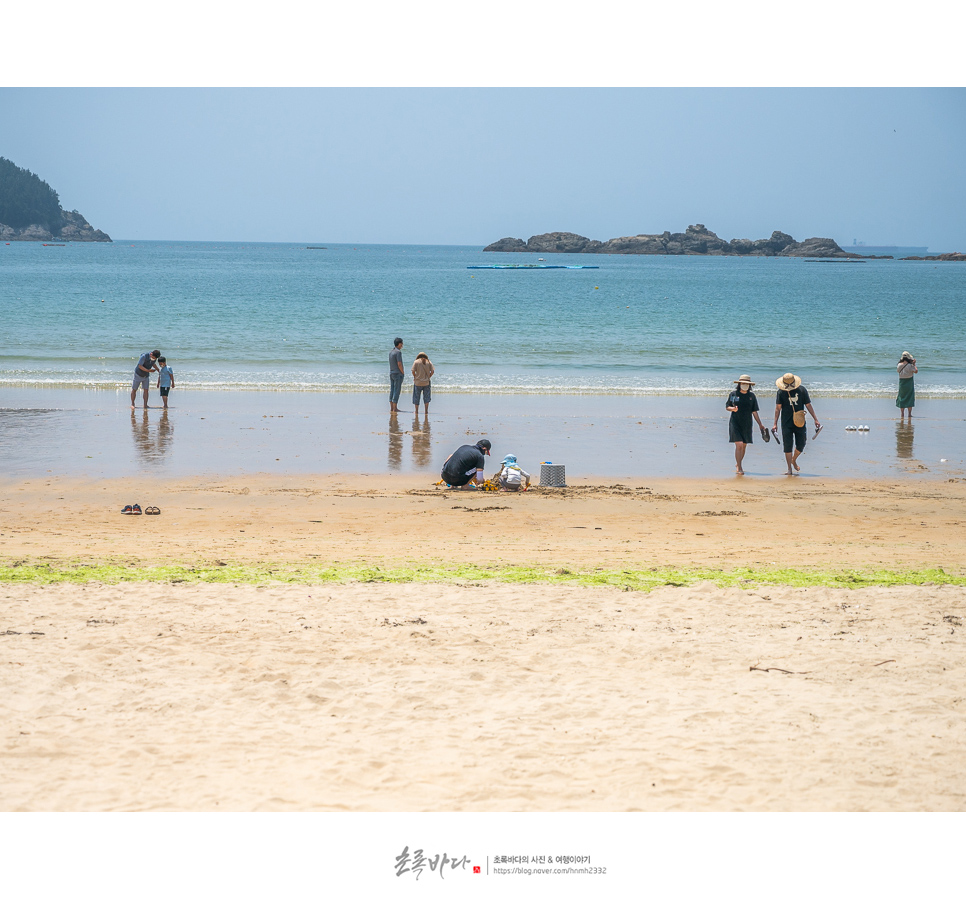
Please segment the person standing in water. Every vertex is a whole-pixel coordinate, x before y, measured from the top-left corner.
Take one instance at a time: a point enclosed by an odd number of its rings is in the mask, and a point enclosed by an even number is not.
[[[390,410],[393,414],[398,411],[398,402],[405,373],[402,361],[402,349],[404,343],[402,337],[395,337],[394,346],[389,355],[390,401]]]
[[[158,387],[162,398],[164,410],[168,408],[168,398],[170,389],[174,388],[175,384],[173,369],[167,366],[166,358],[163,355],[157,358],[159,378],[158,379]]]
[[[419,352],[411,368],[413,379],[413,398],[414,410],[417,415],[421,396],[423,401],[425,418],[428,418],[428,411],[431,398],[431,379],[435,372],[433,365],[424,352]]]
[[[753,442],[752,419],[757,424],[764,440],[769,441],[768,432],[760,420],[758,399],[751,389],[755,384],[746,373],[734,381],[736,388],[728,397],[726,408],[730,414],[729,427],[729,441],[735,445],[736,475],[744,475],[742,464],[747,445]]]
[[[161,355],[160,349],[155,350],[141,354],[134,372],[131,394],[131,406],[135,409],[135,399],[138,389],[142,389],[143,397],[143,408],[148,409],[148,395],[150,383],[150,374],[157,371],[156,361]]]
[[[904,418],[907,410],[910,422],[912,417],[912,410],[915,404],[915,392],[914,375],[918,373],[916,360],[908,351],[904,351],[897,366],[897,370],[899,377],[898,395],[896,401],[896,406],[900,408],[900,420]]]

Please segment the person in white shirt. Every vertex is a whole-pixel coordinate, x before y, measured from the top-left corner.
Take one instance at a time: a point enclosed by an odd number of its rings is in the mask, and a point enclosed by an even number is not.
[[[504,457],[499,475],[499,486],[501,490],[510,491],[521,491],[521,485],[525,492],[530,486],[530,475],[520,467],[515,455],[509,454]]]
[[[915,404],[915,390],[914,375],[918,373],[917,361],[908,351],[904,351],[897,366],[899,381],[898,393],[895,405],[900,408],[900,421],[907,411],[910,422],[912,418],[912,410]]]

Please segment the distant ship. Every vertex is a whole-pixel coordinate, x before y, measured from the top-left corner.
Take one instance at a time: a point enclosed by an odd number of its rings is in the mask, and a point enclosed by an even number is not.
[[[929,252],[928,247],[905,246],[891,245],[873,245],[854,239],[852,244],[849,250],[858,254],[877,255],[924,255]]]

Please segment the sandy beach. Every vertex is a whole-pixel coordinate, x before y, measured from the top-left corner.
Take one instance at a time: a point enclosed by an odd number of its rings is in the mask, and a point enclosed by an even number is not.
[[[839,810],[961,810],[964,805],[964,586],[931,584],[868,588],[691,585],[644,592],[578,585],[493,583],[473,578],[440,583],[162,584],[0,584],[4,780],[0,801],[3,810],[353,810],[414,811]],[[519,494],[447,492],[422,475],[284,477],[262,475],[160,481],[49,478],[6,482],[0,501],[2,560],[9,567],[45,563],[60,571],[80,563],[111,562],[128,571],[175,563],[207,570],[235,563],[284,570],[302,564],[453,567],[461,562],[562,572],[680,569],[923,572],[966,573],[965,482],[829,481],[574,480],[567,489]],[[160,506],[160,517],[123,517],[118,510],[132,501]]]
[[[585,810],[961,810],[964,806],[964,662],[961,618],[966,591],[960,588],[720,590],[708,587],[664,588],[648,594],[602,589],[520,586],[349,585],[336,587],[122,586],[3,587],[4,625],[21,633],[4,635],[3,810]]]
[[[955,574],[966,571],[966,476],[939,482],[903,480],[818,480],[786,477],[709,480],[570,477],[567,489],[534,489],[526,493],[474,493],[437,487],[435,474],[279,476],[256,474],[226,477],[85,479],[56,477],[5,481],[0,500],[1,555],[8,560],[117,560],[135,564],[245,562],[371,563],[376,565],[473,563],[616,569],[659,566],[776,569],[794,568],[919,570],[940,566]],[[159,517],[120,515],[123,506],[134,503],[161,508]]]

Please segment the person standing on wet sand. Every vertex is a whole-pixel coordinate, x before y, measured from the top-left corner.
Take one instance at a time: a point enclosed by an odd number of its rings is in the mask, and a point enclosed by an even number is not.
[[[405,373],[402,361],[402,353],[403,341],[402,337],[395,337],[394,342],[394,347],[389,354],[390,388],[390,395],[389,399],[391,413],[398,412],[398,400],[401,393],[402,385]]]
[[[143,392],[143,407],[147,409],[151,373],[157,371],[156,361],[161,355],[160,349],[155,350],[141,354],[134,372],[131,394],[131,406],[135,409],[135,397],[139,387]]]
[[[157,360],[159,377],[158,380],[158,387],[162,398],[164,410],[168,408],[168,398],[170,390],[175,387],[175,382],[173,370],[167,366],[166,357],[160,356]]]
[[[764,440],[768,440],[768,434],[759,417],[759,407],[756,395],[750,389],[756,385],[746,373],[734,381],[736,388],[729,396],[726,405],[727,411],[731,414],[729,422],[729,441],[735,445],[736,475],[744,475],[742,464],[747,445],[753,442],[752,419],[757,423]]]
[[[419,352],[411,368],[413,379],[413,398],[414,410],[417,415],[421,396],[424,407],[424,416],[428,419],[428,410],[431,399],[431,379],[435,372],[434,366],[424,352]]]
[[[915,393],[914,376],[918,371],[915,359],[908,351],[904,351],[897,366],[899,381],[898,393],[895,405],[900,408],[900,420],[904,418],[906,410],[910,421],[912,417],[912,409],[915,404]]]
[[[793,373],[786,373],[775,382],[778,389],[776,400],[775,418],[772,432],[777,435],[779,419],[781,417],[781,425],[783,448],[787,465],[787,475],[794,475],[801,471],[796,461],[805,448],[806,440],[805,408],[811,414],[815,422],[816,434],[822,428],[812,406],[807,389],[801,385],[801,378]]]

